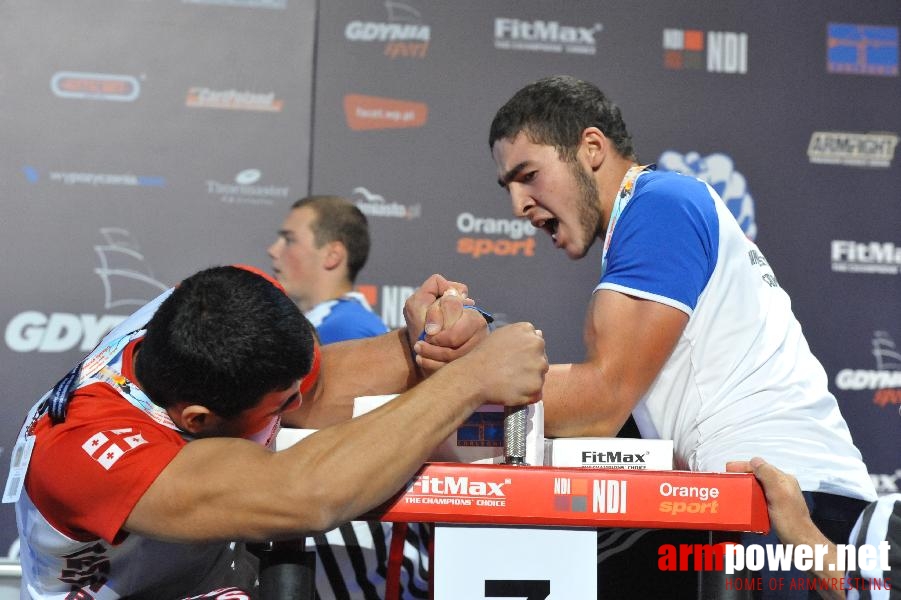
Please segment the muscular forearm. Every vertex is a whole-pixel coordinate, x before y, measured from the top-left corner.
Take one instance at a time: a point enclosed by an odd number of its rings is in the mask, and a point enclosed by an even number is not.
[[[350,419],[352,415],[353,399],[358,396],[397,393],[408,389],[418,381],[419,373],[412,361],[405,328],[376,337],[330,344],[322,347],[322,368],[319,382],[309,395],[304,397],[301,408],[285,415],[284,422],[287,426],[320,429]]]
[[[434,448],[450,435],[481,402],[471,386],[465,383],[466,375],[451,366],[434,375],[427,381],[376,410],[345,423],[319,431],[298,444],[295,456],[302,457],[303,465],[298,465],[298,476],[316,486],[326,497],[318,498],[316,502],[331,510],[321,516],[328,520],[320,525],[328,528],[353,518],[377,505],[403,486],[427,458]],[[293,448],[283,453],[286,459]]]
[[[271,539],[331,528],[372,508],[402,487],[437,445],[447,438],[476,407],[486,402],[514,406],[529,404],[539,397],[547,367],[543,340],[528,323],[518,323],[503,328],[459,361],[446,366],[423,383],[373,412],[322,430],[285,451],[273,452],[243,438],[213,437],[196,440],[183,447],[141,497],[128,518],[125,529],[156,538],[175,541],[244,540]],[[373,369],[346,370],[345,378],[361,377],[355,387],[342,384],[340,379],[324,379],[315,398],[328,398],[330,385],[348,395],[378,391],[393,392],[404,380],[384,370],[367,376],[364,371],[379,371],[384,361],[408,361],[400,335],[383,339],[382,354],[369,356]],[[361,383],[372,380],[383,382],[389,389],[368,389]]]
[[[545,420],[545,432],[548,437],[572,437],[589,436],[604,437],[615,436],[629,416],[633,403],[630,397],[617,401],[617,391],[609,384],[604,382],[600,368],[588,363],[551,365],[543,390],[543,397]]]

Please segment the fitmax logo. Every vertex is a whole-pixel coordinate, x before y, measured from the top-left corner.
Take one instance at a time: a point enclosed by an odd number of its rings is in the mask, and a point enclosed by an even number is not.
[[[510,479],[503,482],[473,481],[466,476],[454,477],[455,476],[433,477],[426,475],[415,478],[408,490],[427,495],[489,496],[498,497],[505,497],[503,487],[510,483]]]
[[[611,463],[615,464],[624,463],[646,463],[645,458],[649,453],[648,451],[643,454],[625,453],[618,451],[597,452],[593,451],[582,451],[582,460],[583,464],[594,464]]]

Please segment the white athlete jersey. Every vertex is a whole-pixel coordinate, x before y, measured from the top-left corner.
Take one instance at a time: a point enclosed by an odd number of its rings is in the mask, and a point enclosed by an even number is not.
[[[16,503],[22,570],[22,597],[31,599],[104,600],[123,597],[173,600],[191,597],[225,600],[247,600],[256,596],[256,559],[240,544],[219,543],[199,544],[165,543],[122,530],[136,502],[187,441],[177,431],[127,399],[130,381],[135,380],[131,367],[134,349],[142,330],[168,291],[117,327],[84,362],[82,375],[63,422],[51,426],[47,413],[26,426],[35,443],[24,488]],[[89,375],[95,371],[111,374],[108,384]]]
[[[828,391],[826,372],[810,350],[787,296],[760,250],[743,233],[731,213],[713,189],[700,180],[670,172],[643,171],[635,180],[633,192],[609,235],[604,272],[595,290],[611,290],[675,307],[690,318],[670,358],[632,413],[643,437],[673,439],[677,468],[698,471],[723,471],[727,461],[760,456],[797,477],[803,490],[824,492],[868,500],[876,499],[874,488],[833,395]]]

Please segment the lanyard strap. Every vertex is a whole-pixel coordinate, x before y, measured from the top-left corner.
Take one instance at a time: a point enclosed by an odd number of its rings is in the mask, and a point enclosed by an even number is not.
[[[656,165],[634,165],[627,172],[622,182],[611,212],[611,215],[605,238],[602,257],[601,277],[603,277],[607,267],[607,255],[614,230],[624,209],[633,196],[635,187],[635,181],[643,172],[656,169]]]

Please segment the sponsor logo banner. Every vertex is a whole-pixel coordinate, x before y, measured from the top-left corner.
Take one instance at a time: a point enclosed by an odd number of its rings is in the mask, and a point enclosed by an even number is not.
[[[494,23],[494,44],[496,49],[504,50],[596,55],[596,35],[604,29],[600,22],[588,27],[581,26],[563,25],[557,21],[533,20],[529,21],[516,18],[507,18],[497,17]]]
[[[104,335],[125,319],[126,315],[54,312],[48,314],[35,310],[25,310],[13,316],[6,326],[4,337],[7,347],[15,352],[57,353],[77,349],[83,352],[88,352],[97,345]],[[101,228],[100,233],[106,242],[93,247],[101,263],[93,272],[100,277],[104,291],[104,309],[111,309],[129,306],[139,307],[166,290],[168,286],[154,278],[135,239],[128,230],[120,228]]]
[[[528,220],[516,218],[504,218],[478,217],[469,212],[458,214],[456,221],[457,231],[466,234],[475,234],[479,237],[468,235],[457,240],[457,253],[470,256],[476,260],[484,256],[514,256],[533,257],[535,253],[535,241],[536,229]],[[480,237],[486,235],[494,237]]]
[[[769,525],[762,491],[752,474],[726,474],[638,471],[604,471],[569,468],[496,465],[465,465],[450,463],[432,463],[426,465],[399,496],[367,516],[392,521],[406,520],[503,524],[601,526],[605,523],[615,523],[617,527],[674,527],[721,530],[768,531]]]
[[[408,285],[358,285],[354,288],[364,295],[372,308],[380,314],[387,327],[394,329],[405,325],[403,310],[407,298],[413,294],[416,288]]]
[[[848,368],[842,369],[836,374],[834,382],[838,390],[847,391],[872,391],[874,394],[872,399],[873,403],[881,407],[901,405],[901,351],[888,331],[875,331],[872,340],[871,352],[875,359],[875,369],[856,369]]]
[[[262,177],[262,173],[259,169],[249,168],[237,173],[232,183],[225,183],[213,180],[206,180],[207,193],[212,196],[218,197],[219,201],[226,204],[247,205],[274,206],[276,200],[287,199],[290,192],[289,186],[265,185],[257,185]]]
[[[668,28],[663,31],[664,68],[675,70],[689,69],[694,70],[705,70],[710,73],[743,74],[748,73],[748,34],[743,32],[717,31],[706,31],[694,29],[680,29]]]
[[[65,185],[117,186],[142,187],[165,187],[166,181],[164,177],[135,175],[130,173],[121,174],[51,171],[46,176],[47,180],[56,183],[61,183]],[[39,183],[42,179],[42,172],[36,167],[26,165],[21,169],[29,183]]]
[[[187,91],[186,106],[194,108],[206,108],[232,110],[243,110],[263,112],[281,112],[283,105],[283,100],[275,98],[275,92],[261,93],[246,91],[238,91],[234,89],[222,90],[213,90],[207,87],[193,86]]]
[[[885,275],[898,275],[901,271],[901,247],[891,242],[878,242],[874,241],[864,242],[849,240],[831,240],[831,267],[833,272]]]
[[[356,205],[367,217],[390,218],[411,220],[420,217],[422,213],[422,205],[418,203],[413,205],[406,205],[393,201],[386,201],[382,195],[376,194],[359,185],[351,193],[351,199]]]
[[[356,94],[349,94],[344,97],[344,109],[347,126],[354,131],[421,127],[426,124],[428,116],[428,107],[426,103],[405,100]]]
[[[827,27],[827,71],[831,73],[879,76],[897,76],[899,60],[899,27],[854,24],[830,23]]]
[[[410,5],[392,0],[388,0],[384,3],[387,13],[387,21],[369,21],[355,20],[348,23],[345,28],[345,39],[357,43],[383,43],[383,55],[393,58],[425,58],[431,37],[430,26],[423,23],[421,13]]]
[[[897,469],[894,473],[871,473],[870,476],[873,482],[877,492],[880,496],[895,493],[901,492],[901,469]]]
[[[892,133],[862,133],[827,131],[817,131],[812,134],[807,153],[811,163],[822,164],[864,167],[879,167],[886,168],[891,166],[899,139],[899,135]]]
[[[140,93],[140,83],[136,77],[128,75],[65,71],[61,71],[54,74],[51,79],[50,86],[53,93],[59,97],[69,99],[77,99],[131,102],[137,99]]]

